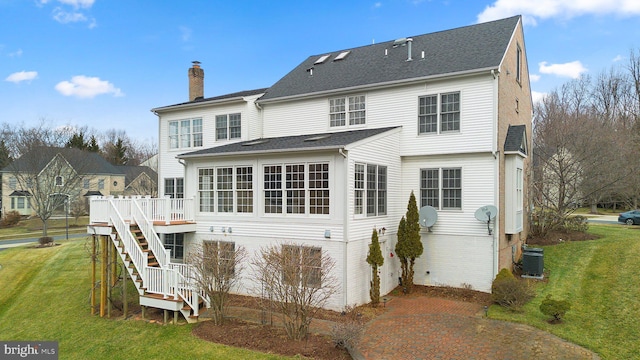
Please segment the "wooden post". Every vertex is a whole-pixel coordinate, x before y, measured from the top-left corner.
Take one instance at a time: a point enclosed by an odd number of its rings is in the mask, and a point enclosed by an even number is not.
[[[164,315],[163,324],[167,324],[168,320],[168,310],[165,309],[164,311]]]
[[[101,260],[101,265],[100,300],[100,317],[104,317],[106,308],[107,296],[107,264],[108,260],[107,253],[107,241],[106,236],[101,236],[101,249],[102,253]]]
[[[128,315],[128,311],[127,292],[127,283],[128,273],[125,262],[123,260],[122,267],[122,272],[123,276],[122,283],[122,291],[123,313],[123,318],[126,319]]]
[[[146,317],[146,306],[142,305],[141,306],[141,315],[142,319],[145,319]]]
[[[176,325],[177,325],[178,321],[178,311],[174,311],[174,315],[173,324]]]
[[[112,272],[113,276],[112,277],[112,281],[111,285],[113,286],[117,285],[118,277],[114,276],[117,274],[117,263],[118,255],[117,253],[118,249],[115,244],[115,242],[113,243],[112,254]]]
[[[113,248],[114,247],[110,246],[110,241],[106,240],[109,242],[106,245],[106,254],[105,258],[107,259],[106,269],[107,275],[107,279],[106,283],[107,289],[107,317],[111,319],[112,301],[111,297],[112,295],[112,279],[113,277],[112,266],[110,266],[109,261],[111,258],[111,253],[113,252]]]
[[[97,250],[97,245],[96,243],[97,241],[95,233],[92,237],[92,252],[91,256],[92,262],[91,277],[91,287],[92,285],[91,294],[91,315],[95,315],[96,311],[96,272]]]

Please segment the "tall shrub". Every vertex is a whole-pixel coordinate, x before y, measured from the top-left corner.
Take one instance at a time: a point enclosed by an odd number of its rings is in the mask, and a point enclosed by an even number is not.
[[[415,261],[423,252],[423,246],[421,240],[419,220],[418,210],[415,196],[412,190],[407,208],[406,216],[402,218],[399,224],[398,235],[398,239],[395,250],[398,257],[401,263],[403,285],[407,293],[411,293],[413,289],[414,267]]]
[[[378,268],[382,266],[384,262],[378,238],[378,232],[374,227],[372,234],[372,240],[369,246],[369,250],[368,255],[366,261],[371,266],[372,270],[372,279],[370,283],[370,292],[371,304],[376,307],[380,301],[380,277],[378,273]]]

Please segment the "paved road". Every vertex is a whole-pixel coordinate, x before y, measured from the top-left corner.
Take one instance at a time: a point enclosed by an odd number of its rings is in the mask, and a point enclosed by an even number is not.
[[[6,248],[15,247],[30,243],[38,242],[39,238],[30,238],[11,240],[4,240],[0,241],[0,251]],[[85,232],[80,234],[69,234],[69,239],[79,238],[82,237],[86,237],[87,235]],[[59,235],[53,236],[55,242],[56,241],[65,240],[67,235]]]
[[[589,215],[587,222],[592,223],[615,224],[619,224],[617,220],[618,219],[618,215]]]

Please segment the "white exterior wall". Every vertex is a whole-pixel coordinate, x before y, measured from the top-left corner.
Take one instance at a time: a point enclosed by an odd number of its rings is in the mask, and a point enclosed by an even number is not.
[[[214,104],[207,106],[196,105],[192,107],[173,111],[162,112],[159,116],[159,142],[158,171],[159,182],[158,191],[159,195],[164,195],[164,178],[183,177],[184,169],[175,157],[181,154],[236,142],[257,138],[261,136],[262,127],[260,123],[261,119],[261,113],[253,102],[258,96],[245,97],[245,101],[237,101],[226,104]],[[170,121],[189,119],[202,118],[203,146],[186,148],[170,149],[169,144],[168,126]],[[232,113],[241,113],[242,138],[233,140],[217,141],[215,140],[215,116]]]
[[[347,277],[348,297],[346,304],[360,304],[370,301],[369,295],[371,275],[371,268],[366,262],[368,251],[368,246],[371,242],[372,230],[385,228],[385,235],[379,236],[385,263],[380,270],[381,282],[381,296],[387,293],[397,286],[397,280],[392,280],[399,275],[399,263],[389,257],[391,250],[395,249],[395,241],[394,230],[404,212],[402,203],[401,184],[401,160],[399,152],[400,129],[382,134],[374,140],[358,145],[348,151],[348,166],[346,182],[344,187],[347,191],[346,202],[346,230],[348,243],[348,252],[345,256],[347,265]],[[354,181],[355,163],[382,165],[387,167],[387,214],[378,216],[354,215]]]
[[[492,236],[488,235],[487,224],[479,221],[475,217],[475,212],[479,207],[487,205],[496,205],[496,181],[494,167],[495,160],[490,153],[478,154],[429,156],[405,158],[403,162],[403,193],[409,193],[413,190],[420,208],[420,169],[431,168],[460,167],[462,171],[462,210],[438,210],[438,219],[430,232],[423,228],[422,235],[424,254],[415,262],[415,280],[416,284],[435,285],[444,285],[458,287],[468,284],[476,290],[490,292],[494,274],[493,265],[498,252],[494,248],[494,237],[498,233],[492,221]]]
[[[366,125],[333,128],[329,126],[329,99],[336,96],[327,96],[281,103],[264,104],[264,121],[265,137],[273,137],[341,131],[394,126],[403,127],[400,144],[402,156],[481,152],[492,150],[494,129],[493,84],[493,76],[486,74],[446,81],[436,81],[377,90],[355,91],[346,95],[364,94],[366,98]],[[440,134],[428,134],[418,135],[418,96],[446,93],[460,91],[461,119],[461,132]]]

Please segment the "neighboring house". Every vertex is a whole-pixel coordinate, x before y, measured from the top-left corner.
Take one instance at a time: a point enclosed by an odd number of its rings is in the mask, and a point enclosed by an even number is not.
[[[166,226],[155,228],[174,261],[182,260],[190,247],[203,241],[227,241],[246,248],[252,256],[262,246],[283,241],[328,252],[336,262],[335,274],[339,281],[339,291],[327,306],[336,309],[369,301],[370,266],[365,262],[373,228],[378,229],[385,262],[380,270],[382,294],[394,289],[401,273],[395,250],[397,227],[413,190],[419,207],[430,206],[437,210],[438,220],[430,229],[422,228],[423,254],[416,262],[415,282],[419,284],[470,288],[490,293],[492,280],[501,268],[512,268],[527,236],[529,153],[531,138],[532,103],[521,16],[486,23],[310,56],[271,87],[208,98],[203,97],[204,72],[196,61],[189,71],[189,102],[152,109],[159,118],[159,152],[158,161],[159,195],[184,206],[185,217],[192,225],[169,226],[176,213],[166,218]],[[489,225],[474,218],[477,209],[487,205],[497,206],[497,215]],[[251,284],[245,282],[237,291],[246,294]],[[92,222],[109,222],[92,215]]]
[[[136,166],[120,165],[115,167],[125,175],[125,182],[124,195],[127,196],[136,195],[157,197],[158,193],[157,182],[158,175],[153,169],[147,166]]]
[[[55,196],[67,198],[70,204],[88,195],[120,195],[124,194],[125,180],[125,175],[109,163],[97,153],[71,148],[62,148],[46,147],[36,149],[22,156],[0,171],[2,175],[3,199],[2,197],[3,212],[15,210],[26,216],[35,215],[34,208],[53,206],[59,211],[63,211],[62,205],[65,201],[52,201],[50,205],[46,197]]]

